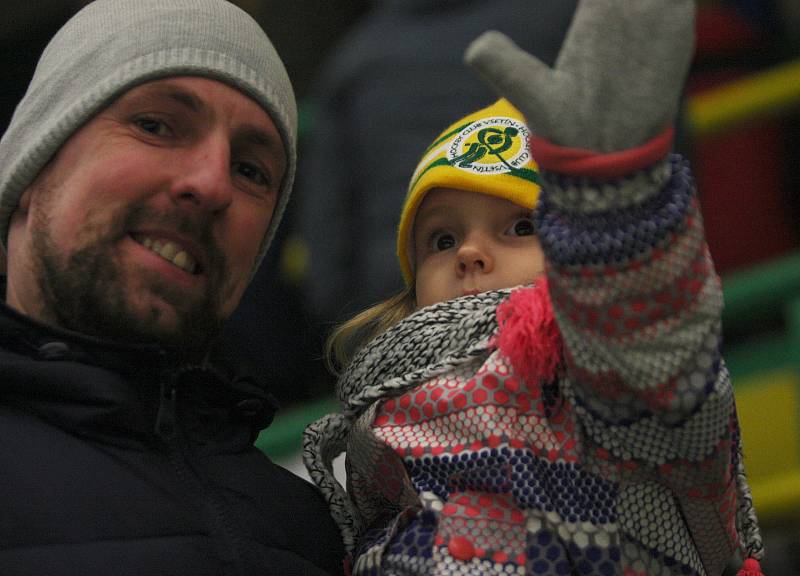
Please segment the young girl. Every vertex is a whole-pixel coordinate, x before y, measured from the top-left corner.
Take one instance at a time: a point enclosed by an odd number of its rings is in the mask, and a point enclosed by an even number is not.
[[[522,106],[537,136],[532,136],[517,110],[504,99],[449,126],[428,149],[413,176],[398,230],[398,257],[408,288],[401,295],[356,317],[333,335],[331,349],[345,367],[337,388],[344,410],[309,426],[304,438],[304,454],[311,477],[325,494],[354,558],[356,574],[666,574],[721,575],[729,563],[748,556],[741,573],[756,574],[762,549],[743,469],[731,384],[720,351],[721,291],[704,240],[697,200],[686,162],[668,154],[675,109],[689,57],[693,6],[688,0],[596,0],[581,3],[553,75],[497,35],[480,38],[467,55],[475,67]],[[346,449],[348,493],[332,477],[331,460]],[[572,110],[593,110],[590,122],[555,112],[572,99]],[[644,91],[626,85],[635,78],[654,84]],[[558,95],[545,86],[572,80]],[[542,174],[530,156],[529,141],[535,144]],[[654,76],[648,66],[655,62],[664,76]],[[594,87],[602,94],[585,107]]]

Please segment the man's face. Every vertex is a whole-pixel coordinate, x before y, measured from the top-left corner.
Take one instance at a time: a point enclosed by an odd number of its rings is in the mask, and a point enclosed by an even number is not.
[[[249,280],[276,203],[288,160],[276,125],[257,103],[224,83],[197,77],[181,77],[155,81],[131,89],[80,129],[66,143],[25,194],[12,218],[9,241],[7,301],[13,308],[43,322],[86,333],[126,341],[192,345],[206,342],[236,307]]]

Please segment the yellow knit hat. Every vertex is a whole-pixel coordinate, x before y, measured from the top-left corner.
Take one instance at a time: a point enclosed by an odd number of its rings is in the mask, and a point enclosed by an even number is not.
[[[521,113],[506,100],[502,99],[492,105],[462,118],[445,129],[426,150],[412,177],[401,214],[397,238],[397,252],[405,282],[410,286],[413,281],[413,225],[417,210],[428,191],[435,188],[447,188],[477,192],[502,198],[529,209],[534,209],[540,193],[538,167],[531,154],[529,140],[530,132]]]

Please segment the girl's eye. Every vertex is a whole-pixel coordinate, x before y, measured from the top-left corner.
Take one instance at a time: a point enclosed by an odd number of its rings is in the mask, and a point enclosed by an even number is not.
[[[235,172],[247,179],[260,186],[267,186],[269,183],[269,179],[261,169],[250,163],[246,162],[237,162],[234,168]]]
[[[509,232],[511,235],[520,236],[528,236],[535,235],[535,227],[532,218],[520,218],[514,222],[514,224],[510,227]]]
[[[456,245],[456,241],[453,235],[447,232],[443,232],[435,235],[432,243],[436,251],[444,251],[454,247]]]
[[[162,121],[148,117],[141,117],[134,120],[134,122],[142,131],[159,136],[164,136],[169,134],[169,127]]]

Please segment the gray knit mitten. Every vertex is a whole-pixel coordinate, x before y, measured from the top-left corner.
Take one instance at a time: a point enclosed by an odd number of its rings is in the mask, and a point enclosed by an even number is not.
[[[684,82],[693,53],[695,0],[581,0],[556,62],[552,69],[518,47],[502,33],[491,31],[474,40],[465,53],[465,59],[495,91],[508,99],[522,111],[534,133],[556,145],[607,153],[636,148],[660,134],[674,123]]]

